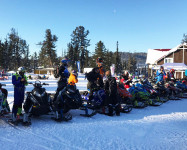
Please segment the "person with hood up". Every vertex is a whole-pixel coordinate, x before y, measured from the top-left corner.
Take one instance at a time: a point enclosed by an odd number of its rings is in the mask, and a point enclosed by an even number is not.
[[[162,66],[160,66],[160,70],[157,71],[156,75],[156,79],[157,79],[156,83],[162,82],[164,80],[164,76],[166,76],[166,74],[164,70],[164,67]]]

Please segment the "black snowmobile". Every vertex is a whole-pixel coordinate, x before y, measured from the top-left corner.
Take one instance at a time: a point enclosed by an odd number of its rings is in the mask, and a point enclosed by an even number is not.
[[[31,116],[37,116],[46,115],[50,113],[54,114],[52,109],[51,104],[50,94],[47,93],[45,88],[41,87],[44,85],[48,85],[50,84],[42,83],[39,81],[35,81],[35,83],[28,83],[31,84],[35,87],[34,88],[31,92],[27,92],[26,94],[26,98],[23,106],[25,113],[23,115],[23,124],[28,125],[32,124],[31,123]]]
[[[68,112],[72,109],[77,109],[84,110],[85,112],[84,114],[80,114],[81,116],[90,117],[96,114],[96,111],[94,110],[90,110],[88,107],[88,104],[82,101],[82,98],[80,94],[78,88],[77,90],[76,86],[70,85],[68,85],[62,89],[59,93],[57,97],[56,101],[53,102],[53,110],[55,110],[55,114],[56,116],[51,119],[53,119],[57,121],[63,121],[63,120],[67,121],[72,119],[72,115]],[[91,114],[90,112],[91,111]]]
[[[153,87],[158,93],[159,97],[159,101],[164,103],[168,101],[170,96],[169,93],[169,91],[166,87],[165,89],[165,85],[162,83],[158,83],[153,86]]]

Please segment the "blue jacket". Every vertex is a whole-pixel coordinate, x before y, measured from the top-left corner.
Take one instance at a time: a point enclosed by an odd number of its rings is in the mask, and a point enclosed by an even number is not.
[[[19,105],[23,103],[24,99],[25,86],[29,83],[27,83],[27,78],[24,74],[24,77],[26,81],[25,83],[21,82],[22,77],[17,73],[13,75],[12,78],[12,83],[14,86],[14,103],[17,105]]]
[[[163,81],[164,79],[165,74],[166,75],[165,71],[161,72],[159,69],[156,74],[157,83]]]

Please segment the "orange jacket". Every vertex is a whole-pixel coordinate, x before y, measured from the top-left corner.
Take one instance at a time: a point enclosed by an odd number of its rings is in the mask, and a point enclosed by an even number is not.
[[[100,74],[103,78],[105,75],[105,71],[102,65],[102,63],[97,63],[97,64],[99,68]]]
[[[68,80],[68,84],[71,85],[76,85],[74,84],[78,82],[78,81],[77,77],[71,73],[69,79]]]

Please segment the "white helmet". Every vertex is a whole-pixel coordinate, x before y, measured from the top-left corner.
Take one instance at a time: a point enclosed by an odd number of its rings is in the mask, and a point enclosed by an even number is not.
[[[19,67],[18,70],[20,72],[25,72],[25,71],[24,67]]]

